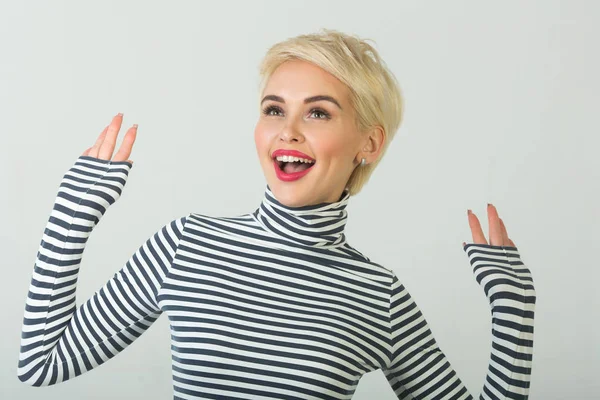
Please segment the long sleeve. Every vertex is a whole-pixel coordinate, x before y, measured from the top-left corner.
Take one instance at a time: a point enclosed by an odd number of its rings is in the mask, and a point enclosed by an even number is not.
[[[132,166],[129,162],[114,162],[81,155],[63,178],[39,247],[26,301],[18,366],[18,379],[32,386],[52,385],[75,377],[100,365],[123,350],[152,325],[160,314],[156,299],[156,293],[168,268],[171,264],[185,223],[185,217],[174,220],[165,225],[147,240],[106,284],[80,306],[76,307],[76,287],[82,255],[89,236],[109,206],[120,197]]]
[[[463,248],[467,253],[477,281],[483,289],[490,303],[492,318],[492,347],[487,375],[479,399],[528,399],[533,349],[533,328],[535,299],[535,291],[530,271],[525,266],[516,247],[468,244]],[[383,371],[398,399],[473,399],[472,395],[467,390],[439,347],[423,315],[406,289],[394,274],[391,288],[390,311],[392,353],[391,362]]]

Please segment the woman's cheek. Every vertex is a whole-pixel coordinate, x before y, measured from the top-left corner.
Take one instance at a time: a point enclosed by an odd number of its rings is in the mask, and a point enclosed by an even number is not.
[[[318,144],[319,152],[328,157],[329,158],[333,158],[342,156],[348,152],[349,145],[347,139],[346,141],[342,135],[330,135],[329,137],[325,136],[320,140]]]
[[[268,144],[268,139],[270,130],[267,125],[263,123],[259,123],[256,127],[254,132],[255,140],[257,147],[262,146],[264,146],[267,142]]]

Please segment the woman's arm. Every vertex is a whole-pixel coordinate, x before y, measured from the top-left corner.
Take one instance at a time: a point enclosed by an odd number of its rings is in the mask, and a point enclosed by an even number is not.
[[[132,164],[126,161],[115,162],[81,155],[63,178],[55,203],[41,241],[26,302],[17,375],[21,381],[34,386],[52,385],[73,378],[107,361],[134,341],[156,320],[160,313],[155,296],[168,268],[171,264],[183,230],[185,218],[177,219],[164,226],[145,242],[107,283],[80,307],[76,306],[75,292],[82,255],[89,236],[109,206],[119,198],[127,180]]]
[[[530,271],[523,265],[517,248],[510,246],[496,246],[484,244],[466,244],[465,248],[477,280],[484,289],[490,302],[492,314],[492,347],[487,376],[479,399],[527,399],[531,374],[535,293]],[[394,274],[392,283],[390,310],[392,353],[391,362],[384,370],[385,375],[399,399],[473,399],[437,344],[424,317],[406,289]]]

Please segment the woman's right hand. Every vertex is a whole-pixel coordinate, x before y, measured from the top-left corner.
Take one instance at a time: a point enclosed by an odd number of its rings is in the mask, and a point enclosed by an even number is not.
[[[104,160],[121,161],[126,161],[133,163],[129,158],[137,133],[137,123],[128,129],[117,153],[112,157],[115,147],[118,134],[122,124],[123,114],[121,113],[114,116],[110,124],[101,132],[93,146],[84,151],[83,156],[88,156]]]

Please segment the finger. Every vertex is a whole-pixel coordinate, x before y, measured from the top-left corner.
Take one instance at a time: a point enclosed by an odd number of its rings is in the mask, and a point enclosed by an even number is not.
[[[509,238],[509,242],[512,247],[517,247],[515,243],[510,239]]]
[[[108,128],[105,139],[101,145],[98,154],[98,158],[110,160],[112,157],[114,149],[116,144],[116,140],[121,126],[124,114],[120,113],[114,117],[111,123]]]
[[[89,153],[91,149],[91,147],[87,149],[82,153],[82,156],[88,156]]]
[[[504,246],[508,246],[510,245],[508,236],[506,228],[502,219],[503,218],[499,218],[500,228],[501,226],[502,244]]]
[[[88,155],[95,158],[98,158],[98,152],[102,143],[103,142],[107,132],[109,126],[107,125],[98,137],[95,143],[90,149]]]
[[[472,235],[473,242],[476,244],[487,244],[487,241],[482,230],[478,219],[474,213],[469,209],[468,212],[468,220]]]
[[[502,245],[502,236],[499,218],[496,208],[491,204],[488,203],[487,210],[488,216],[488,220],[490,243],[491,245],[500,246]]]
[[[115,155],[113,159],[115,161],[123,161],[128,159],[131,153],[134,142],[137,135],[137,124],[128,130],[124,137],[124,138],[118,151]]]

